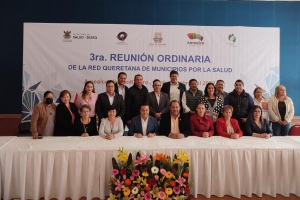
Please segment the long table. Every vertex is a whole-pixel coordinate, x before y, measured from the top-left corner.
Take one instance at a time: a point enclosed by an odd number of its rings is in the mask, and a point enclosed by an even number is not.
[[[126,136],[109,141],[97,136],[91,137],[46,137],[34,141],[31,137],[0,137],[0,198],[7,200],[12,198],[33,199],[37,200],[44,196],[46,200],[52,198],[64,199],[69,196],[74,200],[84,196],[90,199],[97,197],[103,199],[110,194],[108,183],[112,170],[111,158],[118,155],[118,148],[122,147],[134,156],[139,150],[147,154],[164,153],[173,157],[180,150],[185,150],[190,159],[190,180],[194,182],[191,191],[192,195],[202,194],[208,198],[212,195],[220,197],[227,195],[239,198],[243,195],[250,197],[254,194],[261,197],[263,193],[275,197],[277,193],[287,197],[292,193],[300,197],[300,137],[273,137],[269,139],[250,137],[243,137],[237,140],[216,136],[208,138],[203,138],[192,136],[178,140],[160,136],[152,138],[138,138]]]

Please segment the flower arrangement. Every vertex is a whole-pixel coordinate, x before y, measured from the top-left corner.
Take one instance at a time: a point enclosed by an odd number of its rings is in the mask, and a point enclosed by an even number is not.
[[[191,185],[188,180],[189,176],[189,160],[184,151],[180,151],[177,156],[175,153],[173,161],[171,161],[170,157],[164,154],[157,153],[154,157],[151,155],[147,156],[139,151],[133,161],[131,153],[128,155],[123,148],[119,148],[119,155],[112,159],[113,168],[111,172],[110,184],[111,192],[108,200],[125,200],[129,199],[138,200],[146,199],[144,200],[159,199],[168,200],[177,199],[190,199],[190,187]]]

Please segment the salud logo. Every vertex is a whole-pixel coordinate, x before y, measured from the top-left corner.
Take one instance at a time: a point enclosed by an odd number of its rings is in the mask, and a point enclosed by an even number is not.
[[[230,34],[228,37],[228,40],[234,43],[236,42],[236,36],[235,38],[234,34]]]
[[[127,33],[122,31],[123,32],[119,32],[118,36],[117,34],[117,39],[121,41],[123,41],[127,38],[128,34]]]
[[[189,39],[194,40],[192,39],[197,39],[201,41],[203,41],[204,38],[202,38],[204,37],[199,34],[195,33],[188,33],[187,35]]]

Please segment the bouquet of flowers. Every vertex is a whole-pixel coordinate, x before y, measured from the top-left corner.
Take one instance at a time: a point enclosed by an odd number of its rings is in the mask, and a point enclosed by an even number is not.
[[[134,161],[132,158],[132,154],[127,154],[123,148],[119,148],[119,154],[116,158],[112,158],[112,162],[113,168],[111,173],[110,184],[111,192],[108,200],[125,200],[129,199],[138,200],[146,199],[144,200],[159,199],[167,200],[178,199],[190,199],[190,187],[191,185],[188,180],[189,176],[189,160],[184,151],[180,151],[178,155],[174,154],[173,163],[168,155],[157,153],[154,157],[154,162],[152,156],[147,156],[140,152],[138,152]]]

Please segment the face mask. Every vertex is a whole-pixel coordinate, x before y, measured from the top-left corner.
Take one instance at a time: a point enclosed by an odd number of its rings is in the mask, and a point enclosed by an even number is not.
[[[53,98],[46,98],[45,103],[48,104],[52,104],[53,102]]]

